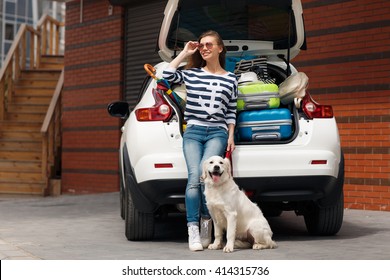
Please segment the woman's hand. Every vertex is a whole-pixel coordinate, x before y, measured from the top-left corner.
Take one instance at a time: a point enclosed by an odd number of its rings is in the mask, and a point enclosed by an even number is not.
[[[195,41],[191,41],[187,42],[183,50],[186,54],[191,55],[195,53],[198,49],[198,47],[199,43]]]
[[[235,125],[233,124],[228,124],[228,135],[227,151],[233,152],[235,149],[234,137],[234,133]]]
[[[174,68],[177,69],[182,61],[186,60],[188,56],[190,56],[197,51],[197,46],[198,48],[199,43],[195,41],[191,41],[187,42],[183,50],[183,51],[180,52],[177,57],[172,60],[169,65],[170,68]]]
[[[235,149],[234,137],[229,137],[228,140],[227,147],[227,151],[233,152]]]

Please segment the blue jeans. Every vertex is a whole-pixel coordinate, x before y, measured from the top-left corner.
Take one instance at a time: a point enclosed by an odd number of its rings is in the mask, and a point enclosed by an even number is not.
[[[188,182],[186,188],[185,199],[187,218],[187,225],[199,225],[200,216],[207,219],[211,217],[207,208],[204,193],[204,186],[200,181],[200,177],[202,173],[202,167],[203,161],[214,155],[223,156],[227,146],[228,134],[227,130],[221,127],[210,127],[195,125],[188,125],[183,135],[183,150],[188,172]]]

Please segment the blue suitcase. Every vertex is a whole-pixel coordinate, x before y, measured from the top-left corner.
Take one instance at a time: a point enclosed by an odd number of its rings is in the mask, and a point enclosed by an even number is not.
[[[250,141],[273,140],[281,140],[289,138],[292,134],[292,119],[291,112],[286,108],[280,108],[276,109],[255,110],[247,111],[243,111],[238,114],[237,121],[237,132],[239,141]]]

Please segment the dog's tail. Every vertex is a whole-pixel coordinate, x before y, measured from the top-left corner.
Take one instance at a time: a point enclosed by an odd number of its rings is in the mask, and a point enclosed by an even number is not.
[[[252,244],[251,243],[247,241],[243,241],[238,239],[236,239],[234,243],[234,248],[239,249],[248,249],[252,247]]]

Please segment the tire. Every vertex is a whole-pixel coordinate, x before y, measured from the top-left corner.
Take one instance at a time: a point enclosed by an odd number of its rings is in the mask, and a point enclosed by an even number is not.
[[[314,235],[329,236],[337,234],[340,229],[343,222],[344,208],[344,196],[343,192],[344,178],[344,155],[341,150],[341,159],[339,169],[338,180],[335,187],[339,189],[339,195],[335,201],[331,206],[321,206],[313,202],[306,210],[304,214],[304,218],[307,230],[310,234]]]
[[[125,225],[125,234],[127,239],[131,241],[138,241],[149,240],[153,239],[154,233],[154,213],[143,213],[138,211],[134,206],[132,198],[129,191],[128,192],[127,187],[125,193],[126,198],[126,202]]]
[[[122,176],[120,179],[120,215],[123,220],[125,220],[125,216],[126,208],[125,210],[126,204],[126,197],[124,191],[123,183],[122,180]]]
[[[311,235],[328,236],[337,234],[341,227],[343,221],[344,205],[344,196],[342,191],[337,202],[335,205],[328,207],[321,207],[318,205],[313,203],[309,208],[304,215],[304,220],[308,231]]]

